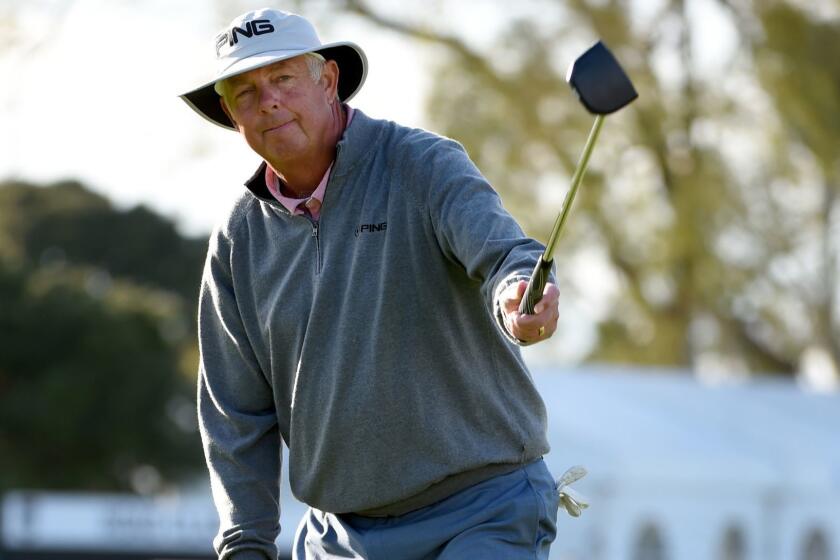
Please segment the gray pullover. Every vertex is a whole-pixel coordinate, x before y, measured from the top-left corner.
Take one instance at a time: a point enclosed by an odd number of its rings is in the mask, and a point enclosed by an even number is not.
[[[497,293],[512,282],[529,275],[543,247],[523,233],[458,143],[427,132],[369,118],[359,110],[341,140],[317,224],[304,216],[292,216],[266,191],[261,168],[247,184],[248,189],[211,236],[200,296],[199,333],[201,355],[198,394],[200,428],[221,526],[215,544],[221,558],[276,558],[273,541],[279,530],[279,478],[282,441],[289,447],[289,482],[297,499],[328,512],[402,511],[418,497],[451,481],[529,462],[548,452],[545,409],[513,339],[505,331],[495,302]]]

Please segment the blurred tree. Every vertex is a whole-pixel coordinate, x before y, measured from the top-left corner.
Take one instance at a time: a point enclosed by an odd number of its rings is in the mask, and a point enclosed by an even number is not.
[[[0,421],[0,488],[41,488],[118,489],[137,488],[136,473],[157,473],[160,479],[144,487],[153,490],[185,473],[195,471],[201,463],[201,453],[192,415],[193,381],[179,370],[179,347],[167,337],[166,321],[177,321],[177,304],[153,301],[172,297],[148,292],[142,297],[96,270],[68,270],[58,265],[35,271],[5,263],[0,269]]]
[[[827,352],[836,364],[840,364],[840,329],[838,307],[838,198],[840,186],[840,61],[833,53],[840,37],[839,3],[834,2],[834,19],[821,16],[831,5],[828,1],[799,5],[783,2],[755,2],[744,0],[724,4],[729,6],[744,32],[745,42],[751,49],[760,82],[771,97],[781,129],[774,144],[775,156],[766,162],[765,178],[772,186],[767,193],[775,205],[774,212],[786,216],[776,222],[784,228],[777,232],[778,249],[768,263],[765,275],[768,291],[777,304],[766,306],[765,314],[771,317],[768,335],[782,345],[795,327],[799,347],[810,344]]]
[[[450,30],[446,19],[420,10],[408,17],[393,17],[382,5],[359,0],[336,0],[333,5],[385,28],[444,47],[427,108],[438,130],[461,141],[530,233],[545,238],[560,201],[592,120],[573,99],[564,81],[565,66],[595,38],[603,38],[622,62],[642,95],[632,107],[609,118],[557,256],[559,280],[568,288],[582,287],[592,280],[576,266],[586,255],[603,257],[616,282],[598,324],[598,339],[588,359],[709,368],[727,371],[794,373],[812,341],[833,338],[828,325],[837,320],[835,307],[823,305],[835,288],[822,274],[835,258],[836,247],[814,254],[814,236],[806,241],[810,265],[795,271],[800,281],[825,284],[821,299],[801,290],[798,282],[777,283],[777,277],[791,274],[789,263],[795,243],[788,233],[819,224],[814,213],[790,212],[781,206],[778,190],[786,176],[780,166],[743,162],[753,153],[772,162],[784,131],[777,126],[788,110],[772,101],[807,80],[826,114],[818,129],[803,121],[800,127],[824,138],[824,153],[832,158],[839,128],[833,122],[837,77],[810,73],[801,46],[781,45],[772,61],[780,83],[761,79],[748,49],[752,27],[731,26],[737,41],[710,72],[701,58],[709,48],[709,32],[700,30],[694,12],[712,3],[688,0],[664,0],[642,10],[638,3],[619,0],[532,1],[506,12],[501,31],[484,49],[466,33]],[[773,2],[779,35],[794,43],[786,22],[808,21],[808,16],[784,2]],[[831,58],[825,37],[810,42]],[[805,98],[789,111],[802,115],[802,105],[821,106]],[[756,25],[766,26],[772,39],[771,20],[766,17]],[[824,319],[807,320],[818,306]],[[750,4],[743,9],[750,14],[760,13]]]
[[[0,32],[4,40],[0,43],[0,53],[19,51],[17,54],[22,57],[31,56],[48,43],[53,36],[57,34],[67,15],[76,4],[76,0],[61,0],[57,2],[50,2],[51,5],[35,6],[39,23],[39,27],[27,26],[20,22],[23,13],[33,14],[26,10],[22,4],[14,2],[0,2]],[[31,5],[26,7],[32,9]]]
[[[139,284],[167,289],[175,292],[192,305],[196,302],[207,242],[205,238],[186,238],[179,233],[173,223],[142,206],[126,210],[117,210],[107,200],[71,180],[40,188],[21,182],[8,181],[0,184],[0,251],[20,257],[25,255],[36,264],[58,259],[71,263],[103,268],[113,275]]]
[[[195,303],[206,241],[182,238],[170,222],[143,208],[116,211],[107,200],[70,181],[43,188],[17,182],[0,183],[0,427],[0,489],[12,487],[156,490],[184,474],[199,471],[202,460],[195,419],[194,388],[197,364],[194,331]]]

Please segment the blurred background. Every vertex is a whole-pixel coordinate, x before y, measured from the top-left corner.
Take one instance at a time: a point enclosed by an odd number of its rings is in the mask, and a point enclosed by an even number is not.
[[[608,118],[556,256],[562,321],[553,339],[525,351],[550,410],[555,473],[580,461],[592,472],[579,486],[594,502],[581,519],[562,518],[555,559],[840,560],[840,319],[838,272],[840,253],[840,0],[323,0],[271,2],[235,0],[0,0],[0,494],[0,558],[206,558],[217,523],[207,490],[194,410],[196,298],[209,232],[260,162],[237,135],[204,122],[176,97],[213,75],[213,37],[233,16],[266,5],[300,13],[314,22],[324,42],[352,40],[364,47],[370,62],[368,81],[351,105],[372,116],[429,129],[460,140],[529,234],[546,239],[592,122],[563,80],[569,63],[600,37],[614,51],[641,94],[635,104]],[[284,539],[301,511],[290,498]]]

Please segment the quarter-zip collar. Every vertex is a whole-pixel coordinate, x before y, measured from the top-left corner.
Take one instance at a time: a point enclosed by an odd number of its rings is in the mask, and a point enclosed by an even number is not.
[[[377,127],[372,120],[359,109],[354,109],[354,116],[352,121],[347,127],[342,137],[336,145],[336,155],[331,173],[331,178],[339,178],[345,176],[356,166],[367,160],[382,133],[381,127]],[[263,161],[253,175],[244,183],[251,193],[259,199],[281,208],[283,207],[272,195],[265,182],[265,171],[268,165]],[[340,189],[341,182],[330,180],[329,189]]]

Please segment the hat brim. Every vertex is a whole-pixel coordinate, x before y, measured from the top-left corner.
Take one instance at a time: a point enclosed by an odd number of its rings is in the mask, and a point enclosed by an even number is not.
[[[246,58],[232,65],[211,81],[180,96],[189,106],[203,117],[213,123],[229,130],[237,130],[222,108],[219,96],[214,87],[217,82],[270,64],[312,52],[318,53],[328,60],[334,60],[339,68],[338,98],[343,102],[349,101],[359,90],[365,81],[367,73],[367,60],[365,54],[358,45],[348,42],[341,42],[321,46],[306,50],[286,51],[272,51]]]

